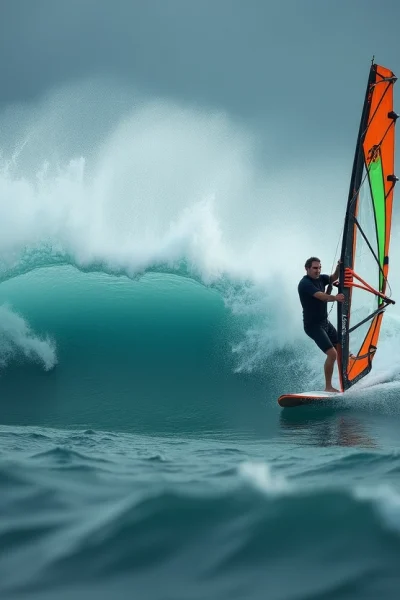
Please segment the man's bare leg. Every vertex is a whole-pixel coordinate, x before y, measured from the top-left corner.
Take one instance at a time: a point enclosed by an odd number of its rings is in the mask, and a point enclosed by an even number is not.
[[[334,392],[340,392],[335,388],[333,388],[332,383],[332,378],[334,366],[337,358],[337,351],[333,347],[326,351],[327,358],[325,362],[324,368],[326,385],[325,391]]]

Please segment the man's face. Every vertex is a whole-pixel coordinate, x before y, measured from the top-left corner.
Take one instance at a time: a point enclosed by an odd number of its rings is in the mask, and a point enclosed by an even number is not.
[[[307,275],[312,278],[316,279],[320,276],[321,270],[321,263],[317,261],[313,261],[310,268],[306,269]]]

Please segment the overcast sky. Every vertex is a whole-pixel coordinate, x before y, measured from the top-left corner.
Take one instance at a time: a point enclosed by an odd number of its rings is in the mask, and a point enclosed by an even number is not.
[[[0,0],[0,71],[2,75],[0,90],[0,106],[35,102],[55,86],[100,75],[112,76],[146,94],[228,113],[232,117],[253,123],[274,125],[276,131],[284,130],[287,145],[309,149],[315,139],[320,144],[344,146],[350,142],[354,143],[371,56],[400,75],[400,2],[394,0],[217,0]]]

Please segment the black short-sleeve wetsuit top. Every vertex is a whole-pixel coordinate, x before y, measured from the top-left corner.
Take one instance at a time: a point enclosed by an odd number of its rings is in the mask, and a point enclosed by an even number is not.
[[[303,310],[303,318],[304,326],[308,327],[316,325],[321,325],[327,322],[328,317],[327,312],[327,303],[315,298],[314,295],[317,291],[325,292],[325,288],[330,282],[330,276],[326,274],[321,274],[318,279],[314,279],[306,275],[300,280],[298,287],[298,291]]]

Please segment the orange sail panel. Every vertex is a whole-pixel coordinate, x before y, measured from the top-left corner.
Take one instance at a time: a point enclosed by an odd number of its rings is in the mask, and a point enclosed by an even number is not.
[[[370,71],[358,135],[343,232],[339,291],[345,295],[345,301],[338,304],[339,366],[342,391],[346,390],[370,372],[377,347],[384,311],[388,304],[393,302],[388,295],[389,290],[388,281],[390,242],[394,188],[397,179],[394,174],[395,132],[396,114],[393,109],[393,90],[396,78],[390,69],[372,63]]]

